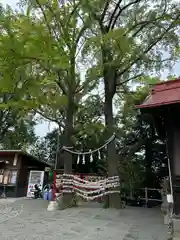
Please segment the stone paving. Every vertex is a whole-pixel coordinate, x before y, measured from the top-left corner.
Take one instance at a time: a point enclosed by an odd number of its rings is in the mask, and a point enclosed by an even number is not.
[[[89,205],[84,207],[80,207],[53,212],[46,212],[48,202],[40,200],[21,200],[14,201],[0,200],[0,240],[77,240],[167,240],[167,228],[163,224],[163,220],[159,209],[131,208],[126,208],[119,211],[112,209],[103,209],[96,206],[98,205]]]

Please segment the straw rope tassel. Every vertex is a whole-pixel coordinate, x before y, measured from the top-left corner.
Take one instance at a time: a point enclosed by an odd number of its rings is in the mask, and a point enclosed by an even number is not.
[[[101,155],[99,150],[98,153],[98,159],[101,159]]]
[[[90,162],[93,162],[93,156],[91,152],[90,157]]]
[[[81,163],[80,162],[80,155],[78,153],[77,160],[77,164]]]
[[[83,155],[83,162],[81,163],[85,164],[85,155]]]

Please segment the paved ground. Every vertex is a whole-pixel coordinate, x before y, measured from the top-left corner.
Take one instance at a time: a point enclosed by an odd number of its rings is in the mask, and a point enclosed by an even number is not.
[[[80,207],[72,209],[67,209],[62,211],[52,212],[47,212],[47,202],[40,200],[19,200],[15,202],[0,200],[0,240],[14,240],[12,239],[21,240],[167,240],[167,229],[163,225],[162,217],[158,209],[128,208],[119,211],[108,209],[97,208],[97,206],[88,206],[85,208]]]

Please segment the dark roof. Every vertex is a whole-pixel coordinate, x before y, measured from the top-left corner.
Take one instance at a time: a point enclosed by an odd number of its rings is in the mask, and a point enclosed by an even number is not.
[[[6,150],[0,150],[0,156],[5,155],[14,154],[12,155],[16,154],[20,154],[21,156],[25,156],[30,158],[35,161],[39,162],[47,166],[52,167],[52,165],[42,160],[41,160],[38,158],[26,152],[27,151],[19,150],[8,149]]]
[[[180,103],[180,78],[177,79],[168,81],[157,84],[153,86],[152,87],[151,93],[142,104],[136,107],[141,109],[144,108],[149,108],[158,107],[164,105],[168,105],[178,103]]]

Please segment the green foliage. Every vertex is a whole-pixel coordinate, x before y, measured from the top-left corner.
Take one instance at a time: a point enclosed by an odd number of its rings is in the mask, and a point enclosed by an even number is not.
[[[170,65],[170,61],[178,59],[179,39],[178,32],[180,12],[179,3],[166,0],[147,1],[143,0],[131,1],[104,1],[100,0],[86,1],[72,1],[59,7],[58,1],[37,0],[33,1],[25,0],[20,3],[22,12],[14,12],[11,8],[1,9],[0,22],[0,66],[1,70],[0,91],[7,95],[13,93],[14,97],[0,103],[1,110],[13,109],[24,116],[29,112],[37,113],[49,120],[57,123],[60,129],[54,131],[41,142],[37,144],[37,155],[54,162],[57,143],[57,135],[63,136],[60,140],[64,141],[64,135],[68,137],[68,144],[74,143],[75,148],[84,150],[98,147],[105,140],[102,116],[104,109],[104,103],[100,96],[92,96],[91,92],[103,81],[105,88],[105,112],[107,129],[110,135],[114,129],[113,112],[109,110],[112,106],[112,100],[117,90],[128,90],[128,94],[122,96],[121,111],[115,122],[122,125],[118,130],[121,142],[119,148],[119,152],[122,159],[128,159],[128,164],[124,166],[125,171],[129,174],[127,178],[134,182],[141,175],[133,173],[140,172],[142,165],[142,156],[134,154],[144,148],[150,149],[150,141],[157,148],[157,140],[151,125],[145,124],[133,106],[141,102],[147,95],[149,88],[147,84],[156,83],[160,80],[156,78],[143,77],[152,72],[157,72]],[[129,80],[140,86],[135,93],[129,93]],[[96,163],[91,170],[89,166],[83,167],[79,171],[91,171],[98,167]],[[164,59],[163,50],[169,54],[168,59]],[[105,154],[102,152],[103,166],[105,161]],[[148,132],[151,140],[144,134]],[[115,162],[113,158],[114,169],[116,169]],[[84,68],[84,74],[79,70]],[[109,155],[109,160],[113,157]]]
[[[30,150],[30,154],[31,154],[39,159],[43,161],[49,161],[48,154],[49,153],[48,150],[50,149],[48,149],[44,140],[45,139],[36,139],[38,140],[34,142],[31,146]],[[51,164],[51,161],[50,162]]]
[[[160,180],[164,177],[168,175],[167,169],[167,163],[166,148],[164,140],[159,137],[156,132],[154,128],[154,124],[153,120],[150,115],[146,114],[142,115],[136,107],[136,105],[142,103],[149,93],[150,89],[149,85],[153,84],[155,80],[155,82],[160,82],[160,80],[148,77],[144,79],[140,79],[144,82],[144,86],[137,88],[136,92],[130,92],[124,96],[123,103],[120,100],[119,105],[120,110],[117,114],[116,123],[121,126],[118,132],[118,137],[120,141],[118,142],[119,164],[121,175],[124,180],[126,187],[131,189],[148,186],[147,187],[159,188]]]
[[[51,132],[46,134],[46,135],[44,138],[40,139],[33,144],[31,148],[31,154],[38,157],[40,159],[48,162],[54,165],[55,163],[57,151],[58,145],[58,141],[61,142],[61,137],[58,139],[59,132],[58,129],[56,129]]]
[[[86,55],[90,52],[97,57],[97,62],[94,67],[102,74],[98,77],[103,77],[103,74],[108,71],[116,71],[116,75],[111,74],[111,82],[109,79],[109,83],[112,87],[115,83],[118,86],[124,84],[129,81],[136,79],[137,76],[142,75],[156,71],[158,72],[170,65],[173,61],[178,59],[178,55],[176,50],[179,45],[178,27],[180,14],[179,9],[179,3],[170,1],[149,1],[140,0],[136,1],[117,1],[112,3],[111,1],[103,1],[105,2],[95,0],[88,3],[84,1],[83,8],[85,12],[89,13],[89,18],[94,20],[94,24],[95,26],[87,42],[84,51]],[[169,56],[166,60],[164,57],[163,51],[167,52]],[[104,72],[103,69],[107,69]]]
[[[82,13],[79,7],[79,3],[74,3],[60,7],[56,0],[48,4],[44,1],[37,1],[21,1],[21,12],[14,12],[9,8],[2,12],[0,28],[3,33],[0,38],[0,45],[2,50],[0,54],[1,77],[0,88],[1,91],[11,92],[15,93],[17,97],[16,102],[12,101],[0,106],[2,108],[7,108],[12,105],[19,109],[23,105],[24,114],[32,110],[40,114],[47,119],[55,122],[62,127],[66,115],[66,111],[68,107],[68,103],[71,102],[70,106],[74,112],[81,99],[89,90],[88,85],[89,81],[86,82],[82,80],[78,71],[76,59],[78,62],[82,56],[80,50],[83,45],[84,34],[89,23],[78,24],[78,19]]]
[[[103,2],[98,0],[89,2],[85,1],[80,1],[70,3],[66,5],[59,6],[55,0],[48,4],[44,1],[35,0],[37,1],[22,1],[21,6],[21,12],[14,12],[9,8],[2,11],[1,18],[1,32],[0,45],[2,50],[0,54],[1,77],[6,80],[0,82],[0,90],[8,92],[13,90],[18,97],[16,103],[12,101],[6,105],[1,105],[1,108],[7,108],[10,104],[16,107],[24,106],[25,111],[33,109],[50,119],[56,122],[60,125],[65,115],[64,111],[67,107],[69,93],[71,92],[74,104],[77,106],[83,95],[96,86],[96,81],[102,78],[107,71],[111,71],[110,89],[114,89],[114,84],[120,85],[125,83],[130,79],[134,79],[138,75],[147,72],[161,69],[170,61],[164,61],[161,50],[164,48],[170,55],[175,56],[173,48],[178,45],[179,38],[176,33],[178,22],[179,10],[178,5],[169,1],[166,2],[167,9],[163,7],[159,8],[160,0],[153,4],[154,8],[150,8],[150,2],[143,1],[120,3]],[[77,67],[81,58],[82,51],[84,53],[84,57],[89,59],[89,55],[93,55],[95,61],[87,67],[86,81],[82,80]],[[122,8],[117,8],[119,3]]]
[[[104,126],[102,122],[103,108],[103,104],[101,98],[97,95],[92,95],[85,100],[82,105],[79,106],[76,116],[78,121],[75,121],[74,132],[72,138],[73,146],[76,151],[87,151],[95,149],[102,145],[105,141],[106,137],[104,133]],[[54,164],[57,156],[57,150],[61,149],[63,142],[63,132],[61,133],[57,128],[44,137],[44,139],[40,139],[40,141],[37,141],[32,148],[31,153],[46,161],[48,161]],[[89,156],[87,156],[85,165],[82,164],[82,161],[79,165],[76,164],[77,160],[76,156],[73,156],[73,167],[76,172],[98,173],[101,174],[106,172],[106,152],[101,150],[101,158],[99,161],[97,154],[94,154],[93,157],[94,160],[91,164],[90,161]]]
[[[1,148],[6,149],[20,149],[26,151],[27,151],[30,146],[35,142],[37,138],[34,132],[34,127],[35,123],[26,121],[21,119],[17,121],[13,119],[13,126],[7,129],[6,128],[6,132],[1,138]]]
[[[105,120],[107,133],[110,137],[115,129],[115,123],[113,113],[113,99],[118,89],[123,90],[127,88],[127,83],[131,82],[140,76],[148,75],[153,72],[158,72],[170,64],[170,60],[177,60],[177,55],[175,49],[179,44],[179,38],[178,33],[180,13],[179,9],[180,5],[179,2],[175,2],[163,0],[149,1],[144,0],[130,1],[108,1],[95,0],[91,1],[83,1],[82,7],[93,23],[92,31],[86,44],[86,48],[84,52],[89,60],[89,55],[93,55],[93,65],[91,71],[98,81],[104,81],[105,103]],[[117,175],[117,163],[115,147],[112,144],[108,149],[108,170],[110,175]],[[110,206],[118,206],[120,201],[118,197],[110,202]],[[168,52],[169,56],[168,59],[164,59],[162,51]],[[127,131],[131,130],[127,128]]]
[[[6,149],[22,149],[27,150],[28,147],[35,141],[36,141],[36,137],[34,131],[35,124],[36,124],[33,119],[33,116],[29,114],[23,119],[22,120],[21,111],[16,109],[14,106],[10,106],[6,109],[1,108],[0,111],[0,121],[1,125],[0,134],[0,142],[1,148]],[[7,102],[15,101],[17,97],[12,94],[3,93],[1,92],[0,100],[2,105],[6,105]]]

